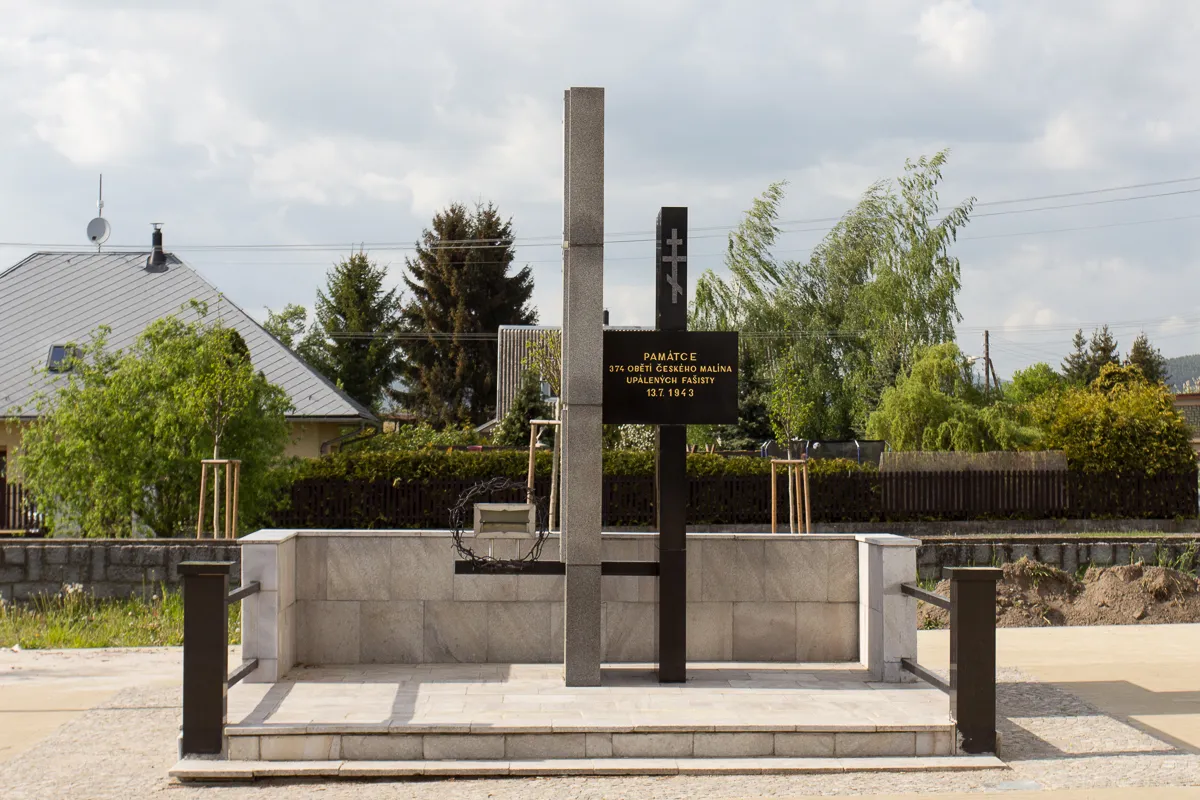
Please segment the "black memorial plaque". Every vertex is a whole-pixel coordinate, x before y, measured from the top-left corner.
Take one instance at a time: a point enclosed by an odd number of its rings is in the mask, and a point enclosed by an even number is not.
[[[608,424],[643,424],[670,425],[735,423],[738,418],[738,336],[737,332],[676,331],[631,331],[609,330],[604,332],[603,423]]]

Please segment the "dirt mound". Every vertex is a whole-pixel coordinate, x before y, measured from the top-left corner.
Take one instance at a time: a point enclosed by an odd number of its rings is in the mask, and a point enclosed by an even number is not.
[[[1200,582],[1190,574],[1163,567],[1141,564],[1102,568],[1090,567],[1080,580],[1057,568],[1023,558],[1003,567],[1004,577],[998,584],[997,603],[997,627],[1018,627],[1072,625],[1107,625],[1200,622]],[[949,613],[919,601],[918,620],[920,628],[939,628],[948,626]],[[949,596],[950,581],[944,579],[935,588],[936,593]]]

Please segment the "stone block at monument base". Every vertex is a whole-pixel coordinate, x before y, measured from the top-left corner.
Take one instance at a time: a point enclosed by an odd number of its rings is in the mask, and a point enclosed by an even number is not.
[[[915,600],[899,588],[915,576],[915,540],[889,535],[689,534],[687,558],[688,663],[684,682],[660,683],[655,666],[657,578],[645,575],[598,575],[603,614],[595,644],[604,660],[598,686],[575,686],[563,677],[566,574],[464,574],[455,570],[456,557],[448,531],[259,531],[243,540],[243,585],[257,580],[263,589],[243,600],[243,658],[260,660],[250,678],[229,689],[222,760],[184,759],[171,772],[182,780],[253,779],[264,776],[378,777],[484,775],[795,773],[893,769],[992,769],[1003,765],[993,757],[962,756],[944,693],[929,684],[913,682],[898,660],[916,656]],[[602,535],[602,562],[654,562],[655,534],[614,533]],[[515,559],[531,542],[524,538],[493,541],[493,556]],[[541,559],[557,562],[557,538],[552,538]]]
[[[369,531],[269,530],[243,538],[243,584],[258,580],[265,589],[243,601],[244,657],[260,659],[248,682],[275,682],[296,665],[562,663],[564,647],[564,575],[455,575],[455,555],[449,531]],[[688,660],[701,662],[860,663],[878,681],[910,680],[899,668],[900,658],[916,656],[916,600],[900,593],[899,583],[914,579],[917,540],[883,534],[829,534],[793,535],[705,533],[688,535]],[[601,621],[595,646],[606,664],[655,662],[657,654],[657,578],[641,576],[598,576],[599,567],[590,567],[601,584]],[[601,548],[603,561],[655,561],[657,538],[653,533],[604,533]],[[531,543],[521,539],[492,542],[493,556],[514,557]],[[553,536],[542,552],[542,560],[558,559],[558,539]]]

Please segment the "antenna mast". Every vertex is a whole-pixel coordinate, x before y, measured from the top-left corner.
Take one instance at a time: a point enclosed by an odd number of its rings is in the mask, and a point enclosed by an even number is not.
[[[97,205],[98,209],[98,217],[103,219],[103,178],[102,173],[99,176],[98,203]],[[97,241],[97,249],[98,253],[102,251],[102,247],[103,241]]]
[[[108,239],[111,232],[111,229],[107,221],[103,217],[103,177],[101,173],[99,181],[99,190],[97,207],[100,215],[89,222],[87,229],[88,240],[97,245],[97,253],[101,252],[103,243]]]

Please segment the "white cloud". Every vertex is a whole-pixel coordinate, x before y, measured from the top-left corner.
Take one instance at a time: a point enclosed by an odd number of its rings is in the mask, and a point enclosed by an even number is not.
[[[1167,120],[1158,119],[1156,120],[1147,120],[1144,126],[1145,133],[1154,143],[1163,144],[1170,142],[1174,136],[1174,126]]]
[[[1190,321],[1179,315],[1173,315],[1163,320],[1157,327],[1157,334],[1161,336],[1172,336],[1193,331],[1197,324],[1194,318]]]
[[[148,107],[147,84],[140,65],[117,63],[97,74],[69,72],[48,85],[41,94],[28,100],[23,107],[34,118],[33,129],[37,135],[74,163],[83,166],[93,166],[131,157],[146,139],[153,137],[153,121]]]
[[[987,14],[968,0],[944,0],[922,12],[916,31],[917,36],[924,47],[922,57],[930,65],[950,68],[954,73],[975,71],[987,57],[990,41],[990,24]]]
[[[1060,170],[1080,170],[1094,165],[1095,161],[1094,147],[1088,133],[1089,128],[1075,112],[1065,111],[1057,114],[1046,123],[1043,134],[1035,141],[1033,149],[1043,165],[1051,169]]]
[[[733,225],[768,182],[790,179],[783,219],[834,216],[847,210],[873,180],[897,176],[905,159],[951,145],[942,205],[972,194],[983,200],[1056,193],[1200,174],[1199,4],[1073,0],[1041,4],[903,0],[765,2],[557,4],[471,0],[393,4],[249,3],[227,0],[118,7],[102,0],[68,3],[45,0],[7,15],[0,40],[0,241],[77,242],[94,202],[95,172],[103,170],[115,244],[145,244],[148,220],[166,220],[169,242],[412,242],[434,212],[452,201],[494,200],[513,220],[517,237],[555,236],[561,229],[561,97],[568,85],[606,86],[606,226],[610,232],[649,229],[659,205],[687,204],[695,227]],[[1194,213],[1194,195],[975,220],[953,251],[962,258],[964,327],[1060,326],[1079,321],[1195,319],[1187,294],[1161,289],[1185,284],[1200,251],[1200,231],[1188,224],[1099,228],[1075,233],[1026,236],[1030,232]],[[310,300],[334,254],[279,256],[301,264],[261,269],[234,263],[250,256],[195,254],[192,260],[248,308]],[[607,272],[613,320],[646,322],[653,313],[644,251],[637,244],[610,248]],[[547,249],[529,247],[517,255],[535,266],[536,300],[546,321],[561,315],[559,265]],[[693,277],[720,262],[723,239],[695,239]],[[820,236],[812,231],[781,236],[780,254],[797,257]],[[1038,346],[1065,348],[1070,340],[1055,333]]]
[[[1032,298],[1025,298],[1018,302],[1016,308],[1012,310],[1004,320],[1003,329],[1009,331],[1018,330],[1032,326],[1047,326],[1060,321],[1060,316],[1054,309],[1042,305],[1043,300]]]
[[[402,146],[390,146],[354,138],[315,137],[308,140],[276,149],[266,154],[254,156],[255,166],[250,184],[262,197],[323,205],[348,205],[364,201],[392,202],[407,197],[404,182],[383,173],[404,168],[409,157]]]

